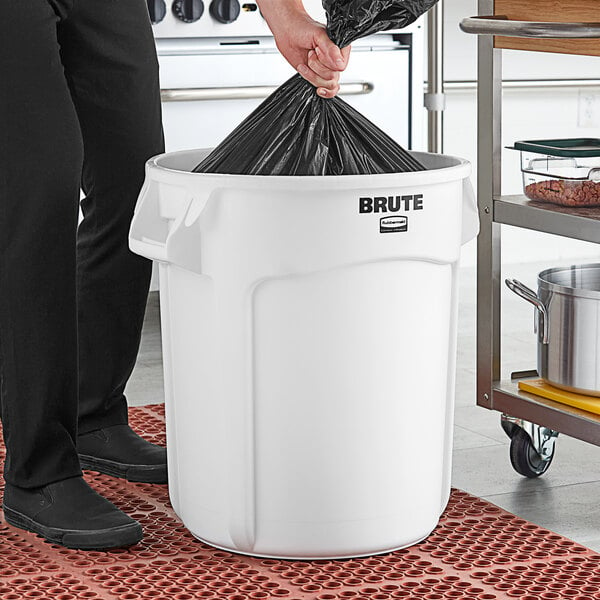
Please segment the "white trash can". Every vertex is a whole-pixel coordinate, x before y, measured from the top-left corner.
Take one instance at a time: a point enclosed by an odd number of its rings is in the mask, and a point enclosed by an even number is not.
[[[424,172],[379,175],[274,177],[191,173],[208,151],[195,150],[162,155],[151,159],[130,232],[130,249],[159,263],[170,499],[177,514],[194,536],[216,547],[253,556],[304,559],[355,557],[387,552],[417,543],[432,532],[449,499],[455,375],[458,265],[461,244],[477,236],[478,220],[467,161],[443,155],[416,154],[431,170]]]

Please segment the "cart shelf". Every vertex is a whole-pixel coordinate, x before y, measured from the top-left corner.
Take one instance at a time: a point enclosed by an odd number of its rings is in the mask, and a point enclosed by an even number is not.
[[[600,244],[600,207],[586,208],[573,208],[528,200],[524,195],[511,195],[494,197],[494,222],[586,241]]]
[[[507,413],[514,417],[535,423],[540,423],[547,427],[576,438],[600,446],[600,416],[519,390],[517,381],[509,380],[502,380],[493,383],[493,409]]]

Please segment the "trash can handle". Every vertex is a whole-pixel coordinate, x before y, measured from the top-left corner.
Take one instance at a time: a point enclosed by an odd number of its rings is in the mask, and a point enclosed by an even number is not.
[[[163,262],[167,262],[166,242],[169,231],[168,223],[160,219],[158,186],[152,179],[147,178],[140,192],[130,227],[129,238],[129,246],[132,252],[150,259]]]
[[[478,236],[480,229],[479,213],[476,199],[472,184],[469,178],[465,178],[463,182],[462,220],[462,225],[461,246]]]
[[[196,273],[201,273],[199,231],[195,225],[215,189],[209,189],[200,197],[191,196],[185,188],[179,188],[179,197],[174,199],[174,190],[170,189],[171,197],[171,206],[161,209],[161,205],[158,182],[150,180],[145,183],[140,194],[130,229],[129,244],[131,250],[147,258],[176,265]]]
[[[202,274],[201,229],[196,226],[201,215],[209,199],[215,191],[215,188],[203,190],[200,196],[187,195],[185,207],[172,223],[166,241],[166,258],[167,262],[197,274]]]

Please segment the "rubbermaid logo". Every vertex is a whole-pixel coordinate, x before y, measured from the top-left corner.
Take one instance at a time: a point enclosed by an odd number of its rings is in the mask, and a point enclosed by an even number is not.
[[[408,217],[402,216],[393,216],[391,217],[385,217],[380,219],[380,233],[389,233],[408,232]]]

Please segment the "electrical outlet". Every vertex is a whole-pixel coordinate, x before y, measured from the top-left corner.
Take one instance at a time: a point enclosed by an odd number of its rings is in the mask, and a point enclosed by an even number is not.
[[[578,111],[578,127],[583,128],[587,128],[600,127],[600,92],[595,93],[588,90],[580,90],[579,94]]]

